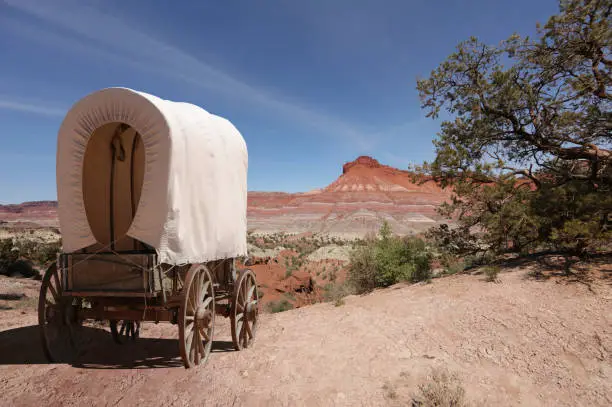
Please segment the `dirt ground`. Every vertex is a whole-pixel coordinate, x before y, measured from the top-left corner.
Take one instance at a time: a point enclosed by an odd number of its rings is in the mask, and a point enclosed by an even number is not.
[[[442,367],[458,374],[471,405],[506,406],[612,406],[612,266],[605,261],[598,266],[600,273],[590,285],[564,278],[534,278],[532,264],[502,271],[498,283],[486,282],[482,275],[464,275],[435,279],[432,284],[400,285],[366,295],[347,297],[343,305],[319,304],[261,317],[257,340],[253,348],[239,352],[230,350],[229,320],[218,317],[216,323],[214,352],[205,366],[186,371],[178,358],[177,328],[167,323],[146,324],[138,342],[115,346],[107,330],[90,328],[90,345],[77,364],[47,364],[42,356],[35,315],[36,281],[0,279],[0,392],[3,406],[115,405],[182,406],[364,406],[409,405],[410,398],[434,367]]]

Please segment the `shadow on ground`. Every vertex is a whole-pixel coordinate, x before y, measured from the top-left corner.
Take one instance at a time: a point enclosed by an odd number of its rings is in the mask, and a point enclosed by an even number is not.
[[[179,367],[184,368],[179,352],[178,339],[139,338],[135,341],[122,344],[116,344],[108,331],[99,328],[87,327],[80,328],[78,350],[68,358],[59,359],[56,363],[70,364],[74,367],[89,369],[141,369]],[[8,330],[0,332],[0,365],[14,365],[51,364],[44,356],[40,339],[40,332],[37,324]],[[214,341],[212,353],[234,351],[233,344],[227,341]]]

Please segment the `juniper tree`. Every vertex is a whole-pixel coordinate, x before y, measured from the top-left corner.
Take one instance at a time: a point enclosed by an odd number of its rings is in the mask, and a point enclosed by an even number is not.
[[[467,230],[479,229],[485,232],[484,246],[499,251],[509,245],[518,250],[545,242],[581,252],[610,238],[612,203],[612,57],[611,0],[561,0],[559,14],[552,16],[543,27],[538,25],[535,39],[514,34],[496,46],[487,45],[473,37],[459,44],[456,50],[426,78],[417,82],[417,88],[428,117],[436,118],[443,108],[454,118],[443,123],[435,141],[436,159],[418,169],[456,191],[453,202],[442,208],[442,212],[456,217],[460,226]]]

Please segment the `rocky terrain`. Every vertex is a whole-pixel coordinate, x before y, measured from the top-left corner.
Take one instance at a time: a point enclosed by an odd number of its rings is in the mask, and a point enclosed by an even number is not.
[[[43,358],[36,323],[36,299],[39,281],[0,277],[0,390],[3,406],[50,405],[132,406],[136,404],[156,406],[406,406],[428,395],[461,398],[470,406],[608,406],[612,404],[612,333],[609,307],[612,300],[611,268],[609,260],[578,268],[580,279],[561,277],[555,269],[544,269],[538,264],[526,264],[503,270],[497,283],[487,282],[478,273],[434,279],[431,284],[399,285],[367,295],[346,297],[344,304],[323,303],[261,317],[257,340],[252,348],[238,352],[230,350],[229,321],[221,317],[216,320],[214,351],[206,365],[185,371],[178,356],[177,328],[169,323],[146,323],[137,342],[114,345],[106,326],[90,327],[85,335],[89,343],[77,363],[47,364]],[[433,375],[434,369],[449,373]]]
[[[272,233],[280,231],[292,233],[314,232],[346,237],[360,236],[378,229],[383,220],[387,220],[397,234],[418,233],[441,221],[435,211],[436,207],[449,198],[450,192],[440,188],[432,181],[419,186],[412,181],[408,172],[383,165],[371,157],[363,156],[345,164],[338,179],[326,187],[318,190],[294,194],[275,192],[248,192],[248,222],[250,230],[260,233]],[[0,222],[8,222],[12,224],[54,226],[58,225],[56,213],[57,203],[50,201],[31,202],[15,205],[0,205]]]

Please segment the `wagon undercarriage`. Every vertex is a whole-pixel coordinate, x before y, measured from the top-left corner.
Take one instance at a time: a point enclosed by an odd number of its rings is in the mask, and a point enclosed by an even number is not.
[[[119,344],[138,338],[141,322],[167,322],[177,325],[179,332],[179,351],[186,369],[206,362],[210,353],[213,340],[215,319],[217,315],[230,319],[233,345],[236,350],[250,347],[255,337],[258,318],[258,296],[255,275],[248,269],[236,272],[233,259],[184,266],[150,265],[154,260],[154,254],[121,254],[106,253],[93,255],[80,259],[81,254],[62,254],[59,261],[48,269],[43,279],[39,302],[39,320],[44,353],[51,361],[70,360],[76,357],[78,349],[78,327],[86,320],[109,321],[112,338]],[[105,273],[110,268],[114,276],[111,280]]]

